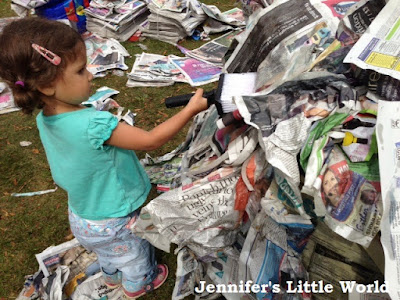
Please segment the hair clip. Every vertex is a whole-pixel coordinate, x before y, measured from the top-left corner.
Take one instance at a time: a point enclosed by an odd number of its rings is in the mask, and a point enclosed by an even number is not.
[[[25,85],[23,81],[17,81],[13,84],[16,85],[18,85],[22,87],[25,87]]]
[[[43,47],[38,45],[34,43],[32,43],[32,48],[49,61],[54,65],[56,66],[60,64],[61,62],[61,58],[57,55]]]

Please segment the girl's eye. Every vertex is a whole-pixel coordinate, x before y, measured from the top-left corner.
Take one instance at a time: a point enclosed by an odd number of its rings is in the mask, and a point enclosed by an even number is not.
[[[78,73],[81,74],[83,74],[85,72],[86,68],[85,66],[84,68],[80,69]]]

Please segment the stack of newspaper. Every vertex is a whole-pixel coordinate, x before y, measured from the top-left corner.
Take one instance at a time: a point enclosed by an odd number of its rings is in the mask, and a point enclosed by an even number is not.
[[[200,86],[211,82],[218,81],[221,71],[220,67],[189,57],[180,57],[172,55],[166,56],[156,54],[142,53],[141,55],[137,55],[132,70],[128,75],[127,87],[160,86],[167,86],[172,85],[176,82],[181,82],[188,83],[192,86]]]
[[[204,22],[207,17],[202,10],[201,5],[197,0],[182,1],[170,0],[151,0],[148,5],[150,12],[148,19],[149,22],[142,28],[142,35],[148,37],[174,44],[187,36],[191,36],[197,26]]]
[[[93,32],[103,37],[113,38],[119,41],[126,41],[138,30],[140,25],[145,22],[149,13],[147,6],[144,2],[137,0],[118,0],[114,1],[108,0],[93,0],[85,11],[87,18],[87,30]]]
[[[169,57],[161,55],[148,53],[143,53],[139,55],[136,55],[136,59],[131,71],[128,75],[128,81],[126,85],[128,87],[161,86],[167,86],[172,85],[176,82],[187,82],[184,75],[181,72],[175,65],[171,63]]]
[[[38,0],[34,1],[28,0],[12,0],[11,3],[11,8],[17,15],[21,17],[25,17],[28,16],[29,12],[31,10],[44,5],[48,3],[51,0]]]

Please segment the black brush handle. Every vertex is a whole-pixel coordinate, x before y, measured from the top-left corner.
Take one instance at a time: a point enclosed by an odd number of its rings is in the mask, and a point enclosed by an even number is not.
[[[177,96],[169,97],[165,99],[165,104],[167,108],[172,108],[176,107],[183,106],[187,105],[191,98],[192,96],[193,98],[194,93],[190,93],[190,94],[179,95]],[[204,92],[203,95],[203,97],[208,99],[208,105],[210,105],[213,103],[210,103],[210,98],[214,98],[213,97],[215,90],[211,90],[213,91]]]

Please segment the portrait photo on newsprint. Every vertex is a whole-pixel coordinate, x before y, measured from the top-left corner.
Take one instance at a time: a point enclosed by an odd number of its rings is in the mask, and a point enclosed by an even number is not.
[[[138,299],[149,300],[400,300],[400,0],[0,0],[0,300],[106,300]]]

